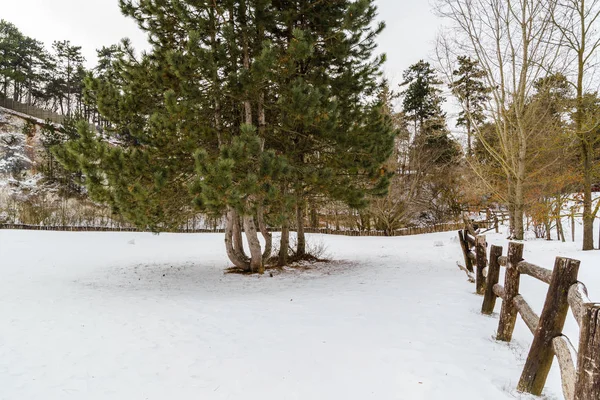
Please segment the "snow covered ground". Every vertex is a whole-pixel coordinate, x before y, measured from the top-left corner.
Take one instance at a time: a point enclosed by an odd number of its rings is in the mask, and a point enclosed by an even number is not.
[[[462,259],[455,232],[395,238],[310,235],[312,242],[323,241],[335,262],[306,271],[287,271],[259,277],[222,274],[227,264],[221,234],[174,234],[35,232],[0,230],[0,400],[56,399],[195,399],[357,399],[438,399],[483,400],[530,399],[514,391],[532,336],[519,320],[514,343],[507,345],[493,340],[498,318],[480,315],[481,299],[455,263]],[[588,284],[592,299],[600,299],[600,253],[578,253],[579,244],[533,241],[525,244],[525,258],[551,268],[556,254],[582,259],[582,280]],[[539,313],[543,301],[544,287],[525,279],[521,291]],[[562,399],[558,370],[552,370],[545,398]],[[489,235],[489,242],[507,244],[501,235]],[[572,320],[566,329],[576,338],[576,324]]]

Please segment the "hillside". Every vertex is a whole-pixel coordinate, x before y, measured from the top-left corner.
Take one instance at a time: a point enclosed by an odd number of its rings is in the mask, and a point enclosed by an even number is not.
[[[81,187],[58,165],[57,161],[48,157],[48,149],[44,147],[43,141],[56,136],[44,135],[43,127],[48,125],[43,121],[18,112],[0,107],[0,223],[43,225],[68,225],[101,224],[106,225],[112,223],[107,210],[88,201]]]
[[[35,189],[36,183],[39,178],[36,173],[36,165],[39,160],[41,148],[40,134],[41,128],[37,120],[4,108],[0,108],[0,195],[5,196],[22,194],[27,191]]]

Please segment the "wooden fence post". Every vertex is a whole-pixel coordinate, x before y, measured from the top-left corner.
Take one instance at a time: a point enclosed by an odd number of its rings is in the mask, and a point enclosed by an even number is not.
[[[569,308],[568,297],[569,288],[576,283],[580,261],[557,256],[545,302],[529,353],[517,388],[520,392],[527,392],[538,396],[542,394],[552,363],[554,355],[552,340],[561,334]]]
[[[484,271],[487,266],[487,261],[486,248],[487,244],[485,235],[481,235],[476,237],[476,265],[477,269],[476,274],[476,293],[480,295],[484,295],[486,284],[486,278],[484,275]]]
[[[600,399],[600,303],[584,303],[582,309],[582,323],[580,329],[580,338],[577,365],[577,378],[575,392],[575,400],[595,400]]]
[[[467,233],[463,230],[459,230],[458,233],[459,237],[459,241],[461,245],[463,252],[465,264],[465,269],[466,267],[469,272],[474,272],[473,268],[472,261],[469,257],[470,248],[466,236]]]
[[[505,293],[506,297],[502,303],[499,325],[498,327],[497,340],[511,342],[518,312],[513,300],[519,294],[520,274],[518,270],[517,265],[522,259],[524,245],[521,243],[510,242],[508,250],[508,260],[505,277]]]
[[[503,247],[492,245],[490,251],[490,256],[487,277],[487,285],[485,291],[484,299],[481,312],[484,314],[488,315],[492,314],[495,307],[497,297],[493,290],[493,286],[499,282],[500,265],[497,259],[502,255]]]

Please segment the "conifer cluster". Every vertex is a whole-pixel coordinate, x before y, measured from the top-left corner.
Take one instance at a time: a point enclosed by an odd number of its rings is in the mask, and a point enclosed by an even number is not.
[[[120,0],[121,10],[147,32],[152,49],[137,58],[128,42],[106,50],[106,63],[86,80],[86,97],[109,123],[103,135],[91,132],[87,124],[80,125],[79,138],[56,150],[56,157],[72,170],[82,170],[90,195],[96,200],[110,204],[114,210],[141,228],[162,231],[174,228],[199,211],[226,216],[226,247],[230,260],[243,271],[262,272],[272,250],[270,227],[281,227],[282,232],[278,262],[285,265],[293,257],[303,258],[306,252],[303,230],[305,204],[321,198],[342,201],[353,207],[365,207],[369,194],[385,194],[390,174],[382,167],[392,152],[395,132],[381,100],[381,67],[385,57],[376,55],[375,39],[384,26],[375,23],[376,9],[373,0],[333,1],[267,0]],[[297,248],[289,252],[289,226],[298,227]],[[250,254],[243,249],[242,232],[246,237]]]

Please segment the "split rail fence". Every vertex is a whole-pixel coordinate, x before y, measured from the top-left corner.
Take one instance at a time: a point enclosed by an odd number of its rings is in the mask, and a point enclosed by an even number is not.
[[[586,286],[578,280],[580,261],[557,256],[552,270],[527,262],[523,258],[523,243],[509,242],[507,256],[502,256],[503,248],[499,246],[491,246],[488,258],[486,238],[484,235],[474,235],[467,229],[458,232],[464,256],[465,267],[470,273],[474,273],[477,294],[484,296],[481,312],[487,315],[492,315],[497,298],[502,298],[502,303],[496,340],[510,342],[512,337],[518,315],[520,315],[534,337],[517,389],[522,392],[541,395],[547,379],[554,357],[558,360],[561,376],[563,393],[566,400],[600,400],[600,303],[595,303],[589,300]],[[519,291],[520,278],[523,273],[549,285],[544,305],[540,315],[536,314]],[[569,339],[563,333],[563,327],[570,307],[578,323],[580,332],[578,352],[574,349]],[[499,284],[500,270],[502,266],[506,268],[504,285]]]

